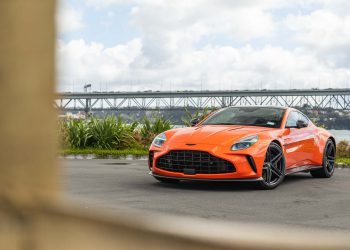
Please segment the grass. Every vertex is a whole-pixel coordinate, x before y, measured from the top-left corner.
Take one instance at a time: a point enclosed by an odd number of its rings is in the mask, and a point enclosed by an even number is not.
[[[344,164],[350,166],[350,157],[340,157],[336,159],[336,163],[339,164]]]
[[[88,148],[82,149],[78,149],[68,148],[70,149],[65,149],[61,150],[61,155],[82,155],[93,154],[99,156],[124,156],[128,155],[139,156],[143,156],[148,155],[148,149],[136,148],[124,149],[118,150],[106,149]]]

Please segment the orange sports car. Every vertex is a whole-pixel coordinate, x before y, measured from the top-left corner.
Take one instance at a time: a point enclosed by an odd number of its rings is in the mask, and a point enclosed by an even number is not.
[[[149,150],[149,165],[150,173],[153,177],[162,182],[174,183],[183,180],[228,181],[255,181],[264,189],[273,189],[281,183],[286,175],[302,171],[309,172],[314,177],[328,178],[333,175],[336,151],[336,145],[334,137],[325,129],[317,127],[301,112],[292,108],[266,107],[250,107],[230,107],[221,109],[209,115],[201,121],[197,120],[192,121],[192,127],[171,129],[155,137]]]

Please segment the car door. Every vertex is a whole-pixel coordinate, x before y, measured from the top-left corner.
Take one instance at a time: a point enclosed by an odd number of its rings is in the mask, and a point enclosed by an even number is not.
[[[315,143],[314,132],[310,122],[306,116],[301,113],[297,111],[293,111],[289,113],[285,127],[285,131],[283,135],[284,146],[286,161],[286,168],[291,168],[311,164],[314,147]],[[306,125],[306,127],[297,128],[297,121],[299,120],[303,121]]]

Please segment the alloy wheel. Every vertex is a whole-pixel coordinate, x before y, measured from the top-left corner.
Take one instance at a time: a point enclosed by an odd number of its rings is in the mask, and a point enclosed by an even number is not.
[[[273,186],[278,184],[284,177],[284,166],[285,164],[282,150],[276,143],[270,145],[267,151],[265,161],[263,166],[262,177],[264,181],[267,186]]]
[[[327,143],[326,141],[325,147],[323,153],[323,163],[321,167],[317,169],[313,170],[310,171],[310,173],[313,177],[318,178],[330,178],[333,174],[335,169],[335,165],[336,149],[334,142],[330,139],[328,139]]]
[[[331,174],[334,170],[335,156],[335,147],[333,143],[328,143],[326,147],[326,150],[324,156],[324,162],[326,170]]]

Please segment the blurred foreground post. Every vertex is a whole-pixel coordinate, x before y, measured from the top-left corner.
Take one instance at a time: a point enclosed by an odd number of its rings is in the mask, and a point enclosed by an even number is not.
[[[29,231],[29,219],[27,207],[37,207],[52,203],[56,199],[57,185],[57,172],[55,156],[56,147],[55,126],[55,113],[52,107],[52,101],[54,90],[54,39],[55,35],[54,28],[54,1],[50,0],[1,0],[0,6],[0,120],[0,249],[31,249],[32,244],[26,231]]]
[[[140,217],[106,216],[98,216],[67,205],[60,200],[57,186],[59,173],[56,164],[56,118],[53,108],[54,78],[54,48],[55,35],[54,28],[55,2],[51,0],[0,0],[0,177],[0,249],[9,250],[16,249],[37,250],[60,249],[68,250],[87,249],[195,249],[201,250],[210,249],[309,249],[350,248],[350,240],[342,235],[317,234],[313,235],[297,234],[240,225],[231,226],[187,219],[152,217],[144,215]]]
[[[41,200],[47,202],[55,198],[56,194],[57,172],[55,154],[56,150],[55,121],[55,114],[52,103],[54,88],[54,1],[50,0],[41,1],[37,0],[2,0],[0,4],[0,125],[0,195],[1,199],[11,203],[15,206],[19,203],[37,202]]]

